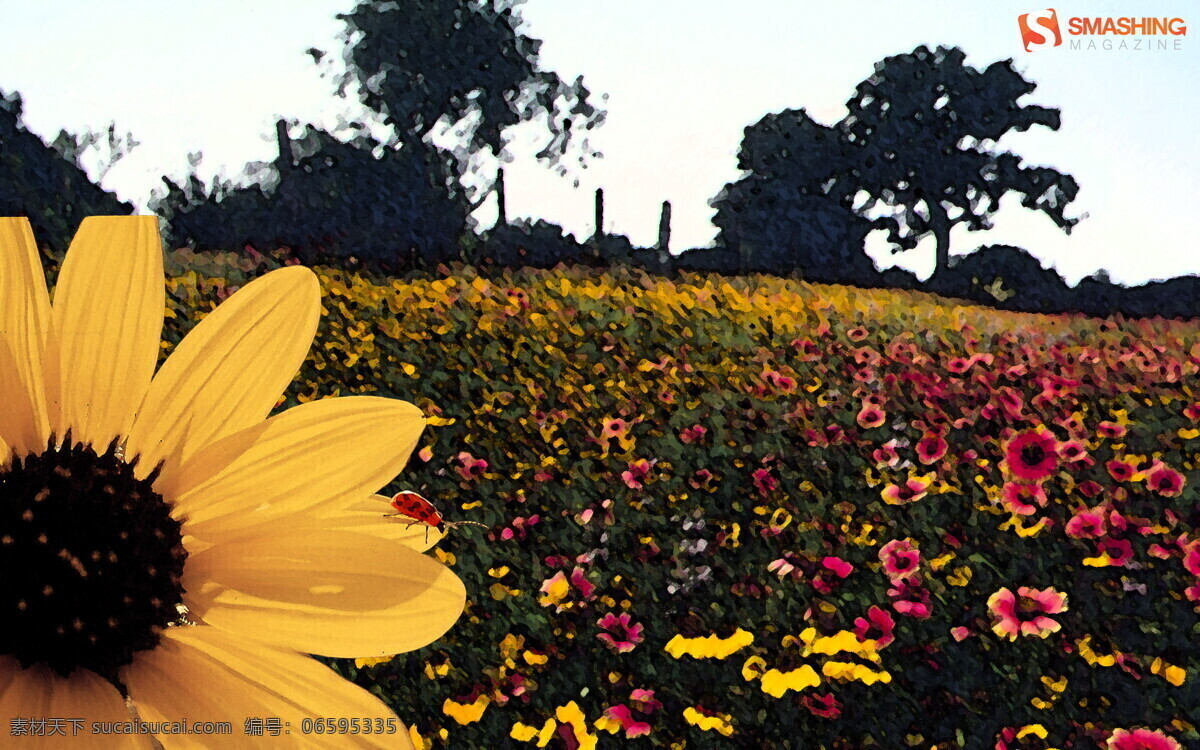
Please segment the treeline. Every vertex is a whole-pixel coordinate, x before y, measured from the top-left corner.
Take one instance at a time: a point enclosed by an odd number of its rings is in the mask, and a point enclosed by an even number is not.
[[[724,186],[712,200],[719,236],[715,247],[669,256],[670,206],[666,202],[657,245],[647,249],[601,231],[580,242],[547,220],[507,220],[502,164],[510,159],[507,134],[518,125],[541,136],[537,160],[564,173],[572,159],[583,169],[594,156],[586,137],[605,117],[581,78],[568,82],[540,67],[538,41],[526,36],[518,6],[462,0],[429,0],[403,11],[394,3],[365,0],[346,15],[339,94],[354,95],[387,134],[358,121],[337,135],[308,124],[278,122],[279,155],[272,164],[248,166],[241,185],[220,178],[207,185],[194,172],[180,179],[164,178],[166,190],[151,202],[172,247],[296,256],[300,261],[403,273],[460,261],[481,269],[568,264],[640,266],[660,274],[683,270],[793,275],[816,282],[921,289],[1013,310],[1138,315],[1199,316],[1200,300],[1194,277],[1124,289],[1100,274],[1071,288],[1022,249],[988,246],[951,264],[950,229],[987,230],[1002,197],[1011,194],[1067,232],[1084,217],[1067,215],[1080,187],[1071,175],[1046,166],[1027,166],[1018,154],[997,150],[995,143],[1012,130],[1060,127],[1059,110],[1019,101],[1037,88],[1004,59],[977,70],[958,47],[920,48],[879,61],[846,102],[846,117],[831,126],[816,122],[802,109],[769,114],[746,128],[737,159],[742,177]],[[83,215],[129,213],[131,207],[89,181],[80,164],[81,149],[96,140],[62,133],[48,146],[21,124],[19,97],[0,97],[0,213],[30,216],[41,243],[63,250]],[[924,283],[899,268],[879,272],[864,250],[867,234],[883,230],[894,252],[909,252],[927,237],[935,241],[935,273]],[[494,201],[501,219],[489,230],[477,232],[471,215],[487,201]],[[598,196],[596,226],[603,228],[603,202]],[[318,62],[328,53],[309,50]]]

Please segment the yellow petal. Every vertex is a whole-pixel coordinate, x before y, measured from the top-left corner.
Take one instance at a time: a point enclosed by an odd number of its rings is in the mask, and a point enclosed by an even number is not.
[[[92,722],[130,722],[132,717],[121,695],[110,683],[89,670],[75,670],[67,679],[39,664],[23,671],[13,659],[4,659],[0,664],[0,715],[3,719],[4,746],[18,746],[22,748],[56,748],[75,746],[101,749],[148,750],[151,744],[147,735],[91,733]],[[14,736],[13,731],[18,719],[56,720],[53,730],[48,722],[39,736],[31,733]],[[73,725],[71,719],[83,721]]]
[[[40,260],[29,222],[23,218],[0,218],[0,393],[4,401],[0,413],[0,437],[19,454],[45,447],[49,432],[42,363],[51,322],[49,299]]]
[[[165,290],[161,241],[155,216],[85,217],[64,260],[54,295],[53,315],[61,383],[53,430],[59,436],[69,427],[75,440],[104,447],[115,437],[126,434],[151,380],[157,362],[165,305]]]
[[[165,460],[164,477],[211,442],[261,422],[268,415],[300,367],[315,334],[320,312],[320,289],[314,273],[299,266],[276,270],[245,285],[196,325],[173,352],[153,380],[129,435],[126,456],[141,455],[138,474],[144,478],[156,464]]]
[[[435,561],[398,543],[365,535],[338,531],[310,531],[302,533],[269,534],[217,545],[189,557],[184,580],[189,610],[205,623],[250,638],[261,639],[302,652],[341,657],[379,656],[402,653],[423,647],[445,633],[461,615],[465,602],[465,587],[455,574]]]
[[[413,748],[406,727],[383,702],[309,657],[257,644],[244,644],[211,627],[168,627],[158,648],[136,654],[134,662],[122,671],[122,677],[144,721],[226,721],[232,723],[232,735],[162,735],[157,738],[167,750],[180,748],[309,747],[344,747]],[[304,719],[342,718],[370,721],[372,734],[325,734],[303,733]],[[291,735],[250,737],[243,731],[247,717],[279,718]]]
[[[306,525],[335,530],[353,531],[399,542],[418,552],[425,552],[444,538],[442,532],[422,523],[410,523],[408,519],[392,517],[395,512],[390,503],[390,498],[380,495],[372,495],[363,499],[359,499],[339,510],[323,513],[320,518],[313,519]]]
[[[425,422],[420,409],[404,401],[376,397],[356,396],[320,400],[303,404],[216,442],[196,454],[194,459],[157,485],[165,496],[173,498],[176,517],[187,519],[187,532],[205,538],[243,533],[257,525],[296,514],[333,509],[347,497],[361,497],[375,492],[400,473],[417,443]]]

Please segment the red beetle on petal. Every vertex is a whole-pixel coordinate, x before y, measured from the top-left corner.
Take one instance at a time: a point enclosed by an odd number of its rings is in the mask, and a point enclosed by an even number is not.
[[[391,500],[391,505],[397,512],[391,517],[402,517],[408,521],[409,525],[416,523],[422,523],[443,533],[448,528],[454,528],[461,525],[472,525],[488,528],[486,524],[470,521],[446,522],[440,512],[427,500],[419,494],[409,491],[402,491],[393,496]]]

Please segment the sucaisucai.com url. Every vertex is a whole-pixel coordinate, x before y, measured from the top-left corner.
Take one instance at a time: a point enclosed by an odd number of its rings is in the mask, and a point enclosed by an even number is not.
[[[150,734],[175,735],[194,734],[201,735],[229,735],[233,733],[232,722],[201,721],[189,722],[185,720],[177,721],[151,722],[130,720],[118,722],[90,722],[91,734],[106,735]]]

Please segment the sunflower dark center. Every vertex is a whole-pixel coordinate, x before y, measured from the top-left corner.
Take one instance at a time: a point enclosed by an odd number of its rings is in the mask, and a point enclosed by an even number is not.
[[[1031,443],[1022,447],[1020,453],[1022,462],[1029,466],[1038,466],[1046,457],[1046,453],[1042,446],[1036,443]]]
[[[83,444],[72,445],[69,438],[59,447],[52,438],[48,451],[14,458],[0,470],[0,653],[14,656],[25,668],[42,662],[64,676],[77,668],[89,669],[117,684],[118,669],[132,662],[134,653],[157,646],[162,628],[179,619],[185,553],[179,522],[171,517],[169,506],[152,486],[157,471],[145,480],[134,477],[135,463],[119,459],[115,442],[102,454]]]

